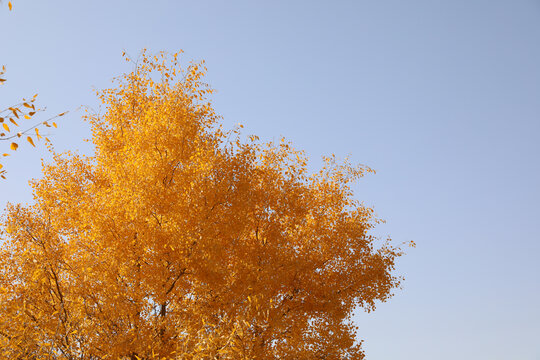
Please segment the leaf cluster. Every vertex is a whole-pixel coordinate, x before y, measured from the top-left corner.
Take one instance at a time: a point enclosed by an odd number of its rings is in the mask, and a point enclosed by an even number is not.
[[[61,113],[46,120],[20,130],[23,121],[32,120],[35,115],[44,109],[36,108],[35,104],[37,93],[31,99],[23,99],[21,102],[8,107],[0,111],[0,142],[5,141],[10,143],[9,148],[12,151],[16,151],[19,146],[18,140],[26,137],[26,141],[35,147],[35,142],[44,138],[46,143],[51,143],[47,137],[40,134],[40,127],[52,127],[57,128],[57,124],[53,120],[64,115],[68,112]],[[5,73],[5,65],[0,70],[0,86],[6,82]],[[0,178],[5,179],[6,172],[3,168],[3,166],[0,162]],[[1,154],[4,157],[11,155],[5,152]]]

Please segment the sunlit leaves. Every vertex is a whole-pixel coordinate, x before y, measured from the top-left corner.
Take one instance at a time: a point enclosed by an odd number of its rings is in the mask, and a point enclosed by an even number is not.
[[[13,151],[17,150],[19,144],[12,141],[27,134],[27,140],[31,145],[35,147],[35,141],[44,138],[39,131],[39,127],[52,127],[57,128],[57,124],[54,122],[50,126],[49,121],[64,115],[68,112],[61,113],[44,121],[37,123],[33,121],[34,117],[40,110],[35,105],[37,93],[31,99],[24,99],[19,103],[8,107],[0,111],[0,122],[1,126],[0,139],[0,143],[3,141],[10,142],[9,148]],[[5,170],[0,170],[0,177],[5,179]],[[5,72],[5,66],[3,66],[0,72],[1,77]],[[30,125],[24,122],[30,120]],[[23,130],[19,130],[22,126]]]
[[[378,246],[368,231],[378,223],[371,210],[355,200],[348,184],[370,170],[328,157],[319,173],[309,174],[306,155],[287,142],[262,144],[255,135],[244,141],[238,127],[225,132],[207,97],[212,91],[203,81],[204,63],[194,64],[181,69],[176,56],[142,54],[133,71],[120,78],[116,87],[98,93],[105,110],[101,115],[87,114],[96,155],[87,157],[70,154],[55,154],[53,163],[44,167],[44,178],[33,182],[35,205],[10,207],[3,225],[5,240],[0,252],[0,358],[100,359],[361,359],[363,355],[350,317],[357,306],[372,310],[377,302],[386,300],[400,281],[392,275],[395,258],[401,253],[387,242]],[[43,134],[32,129],[34,139]]]
[[[2,132],[0,134],[0,141],[11,141],[10,149],[14,151],[18,148],[18,144],[12,141],[17,138],[19,138],[36,126],[27,124],[28,128],[22,131],[13,130],[25,125],[20,121],[26,121],[31,120],[37,111],[34,104],[36,97],[36,95],[30,99],[14,105],[0,111],[0,120]],[[0,173],[1,174],[5,174],[5,170]]]

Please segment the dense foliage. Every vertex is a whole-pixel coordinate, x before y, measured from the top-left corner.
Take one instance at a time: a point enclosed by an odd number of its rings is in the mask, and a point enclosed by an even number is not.
[[[88,157],[70,153],[55,154],[53,163],[44,167],[44,177],[33,182],[34,205],[10,205],[4,219],[3,244],[0,256],[0,355],[12,359],[151,359],[359,359],[363,356],[350,315],[357,306],[372,310],[376,301],[385,301],[400,281],[391,272],[400,251],[387,243],[377,247],[369,231],[377,222],[372,210],[355,200],[348,184],[370,169],[339,164],[330,156],[320,171],[309,175],[305,155],[285,142],[263,144],[254,136],[243,142],[238,130],[224,131],[206,96],[212,92],[201,80],[205,71],[204,64],[193,64],[183,71],[178,65],[176,57],[142,55],[133,72],[120,77],[117,87],[99,93],[106,110],[102,115],[88,114],[96,154]]]

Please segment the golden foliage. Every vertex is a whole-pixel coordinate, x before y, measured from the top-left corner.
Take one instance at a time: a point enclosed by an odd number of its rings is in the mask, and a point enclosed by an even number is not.
[[[107,110],[103,115],[88,114],[96,155],[55,154],[53,164],[44,167],[44,178],[33,182],[35,205],[9,207],[4,223],[4,243],[0,256],[0,353],[3,358],[58,359],[363,359],[350,316],[356,306],[373,309],[376,301],[385,301],[400,281],[391,274],[400,251],[387,244],[377,248],[368,232],[378,222],[372,211],[355,200],[348,184],[370,169],[337,163],[333,157],[326,158],[326,165],[314,174],[308,174],[306,156],[286,142],[261,144],[256,136],[242,142],[238,129],[224,131],[206,95],[213,93],[202,81],[205,63],[194,63],[182,71],[177,62],[177,56],[143,54],[134,71],[118,79],[118,86],[98,94]]]
[[[19,121],[30,120],[42,109],[36,108],[35,104],[37,93],[31,98],[23,101],[0,111],[0,123],[2,126],[0,129],[0,141],[10,142],[10,150],[15,151],[18,149],[19,145],[16,141],[24,135],[29,143],[35,147],[35,143],[32,137],[33,135],[37,141],[44,137],[39,132],[39,127],[44,126],[57,128],[56,122],[48,123],[55,119],[66,114],[67,112],[59,114],[45,121],[40,122],[21,131],[16,132],[15,129],[20,127]],[[0,84],[4,84],[6,80],[4,76],[5,72],[5,65],[0,70]],[[6,172],[3,168],[3,166],[0,162],[0,178],[5,179]],[[8,153],[2,153],[3,157],[11,155]],[[49,139],[45,137],[45,142],[50,143]]]

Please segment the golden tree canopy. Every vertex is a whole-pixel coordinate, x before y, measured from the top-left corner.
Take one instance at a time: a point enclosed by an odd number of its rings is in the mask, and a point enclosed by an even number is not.
[[[88,157],[70,153],[55,154],[53,164],[44,166],[44,178],[32,182],[35,204],[28,206],[10,205],[4,220],[4,242],[0,256],[0,353],[2,358],[55,359],[359,359],[363,356],[350,315],[357,306],[372,310],[376,301],[385,301],[400,281],[391,272],[401,251],[388,245],[378,246],[368,232],[377,222],[372,210],[356,201],[348,184],[369,169],[338,163],[331,156],[319,172],[308,174],[305,155],[284,142],[263,144],[254,136],[243,142],[238,130],[224,131],[206,96],[212,92],[202,81],[204,63],[194,64],[182,71],[175,56],[143,54],[134,71],[119,78],[117,87],[99,93],[106,110],[102,115],[88,114],[96,155]]]

